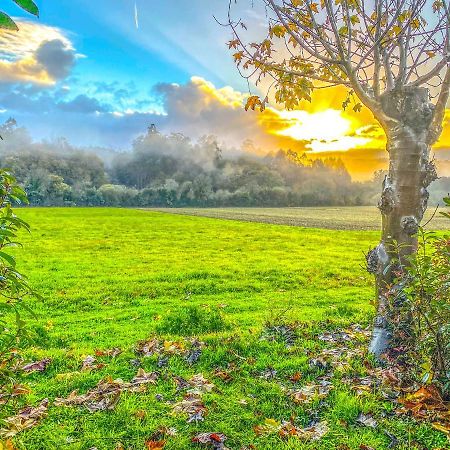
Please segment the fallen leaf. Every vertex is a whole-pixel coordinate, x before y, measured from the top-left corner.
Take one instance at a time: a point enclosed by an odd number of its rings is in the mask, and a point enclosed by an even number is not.
[[[295,372],[290,378],[289,376],[289,380],[294,383],[298,382],[302,377],[302,373],[300,372]]]
[[[310,403],[318,399],[322,399],[326,397],[333,388],[333,386],[331,382],[325,379],[318,379],[319,383],[311,383],[304,386],[298,390],[292,391],[290,393],[292,399],[297,403]]]
[[[17,415],[9,417],[4,420],[6,427],[0,430],[0,435],[7,438],[12,437],[22,431],[33,427],[38,424],[39,421],[47,415],[49,400],[46,398],[36,407],[29,406],[19,411]]]
[[[185,395],[182,400],[178,402],[173,405],[172,414],[187,414],[188,416],[187,423],[203,421],[207,410],[203,403],[200,394],[190,394]]]
[[[0,443],[0,450],[17,450],[17,449],[14,445],[10,439],[5,440],[7,441],[1,442]]]
[[[204,378],[203,374],[199,373],[201,374],[197,374],[190,378],[187,382],[191,388],[187,392],[194,393],[201,393],[210,392],[214,389],[215,385]]]
[[[95,364],[97,360],[94,356],[90,355],[88,355],[83,359],[82,364],[81,370],[84,371],[93,370],[97,370],[102,368],[106,365],[102,363]]]
[[[360,413],[356,420],[356,422],[364,426],[372,428],[376,428],[377,426],[377,422],[373,417],[371,414],[366,414]]]
[[[151,450],[160,450],[164,448],[166,443],[166,441],[164,440],[154,441],[156,440],[150,440],[145,442],[146,449]]]
[[[20,368],[24,371],[28,373],[36,371],[41,372],[45,371],[48,366],[51,362],[51,359],[47,358],[46,358],[39,361],[32,362],[27,364]]]
[[[225,450],[224,441],[227,439],[225,435],[221,433],[200,433],[192,438],[192,442],[201,444],[206,445],[212,446],[212,448],[219,450]]]
[[[106,356],[114,358],[123,352],[122,351],[120,348],[116,347],[115,348],[107,350],[102,350],[96,349],[95,351],[95,355],[98,356]]]
[[[137,373],[135,377],[132,379],[131,384],[133,386],[137,386],[145,384],[155,384],[158,379],[159,375],[155,372],[151,372],[147,373],[141,368],[139,368]]]
[[[134,416],[139,419],[141,419],[141,420],[145,418],[147,413],[146,412],[145,410],[141,409],[134,411]]]

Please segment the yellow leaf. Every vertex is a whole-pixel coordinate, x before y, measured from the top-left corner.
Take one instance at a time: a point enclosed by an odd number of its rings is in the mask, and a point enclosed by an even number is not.
[[[242,60],[244,53],[243,51],[239,51],[241,52],[237,52],[233,54],[233,55],[235,62],[240,62]]]
[[[247,112],[249,108],[250,109],[254,111],[257,106],[259,106],[261,112],[264,111],[265,107],[264,101],[263,103],[258,96],[249,96],[245,105],[245,109]]]

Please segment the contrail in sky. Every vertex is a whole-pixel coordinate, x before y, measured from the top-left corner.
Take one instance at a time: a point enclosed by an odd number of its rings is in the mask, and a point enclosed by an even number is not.
[[[135,21],[136,29],[139,29],[138,11],[137,7],[137,4],[136,1],[134,7],[135,17]]]

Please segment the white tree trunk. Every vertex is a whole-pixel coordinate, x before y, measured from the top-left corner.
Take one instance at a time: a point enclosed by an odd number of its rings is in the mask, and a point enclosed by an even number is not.
[[[385,94],[382,103],[385,114],[393,119],[394,124],[387,131],[387,150],[389,154],[389,172],[384,181],[379,207],[382,215],[382,236],[380,244],[367,255],[368,270],[376,276],[377,312],[369,351],[378,357],[389,351],[393,338],[392,320],[396,314],[395,305],[392,301],[399,287],[395,285],[395,272],[408,265],[408,257],[417,250],[417,232],[427,206],[428,196],[427,186],[437,177],[434,165],[430,160],[429,129],[433,114],[433,105],[429,103],[429,96],[427,88],[405,88]]]

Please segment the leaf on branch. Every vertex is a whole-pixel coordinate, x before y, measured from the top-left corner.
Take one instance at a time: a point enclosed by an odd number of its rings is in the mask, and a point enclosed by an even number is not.
[[[230,40],[227,44],[229,49],[233,48],[236,49],[237,49],[239,44],[239,40],[237,39],[233,40]]]
[[[247,100],[245,106],[245,111],[248,111],[250,108],[253,112],[257,106],[258,107],[259,107],[262,113],[265,109],[265,102],[260,100],[259,96],[249,96]]]
[[[271,38],[274,36],[280,38],[284,37],[287,31],[285,27],[281,25],[275,25],[270,29],[269,34]]]
[[[238,52],[237,52],[233,54],[234,60],[239,63],[242,59],[244,55],[244,52],[242,51]]]
[[[13,0],[16,4],[24,10],[38,17],[39,15],[39,10],[36,4],[31,0]]]
[[[6,14],[2,12],[0,12],[0,29],[2,29],[18,31],[18,28],[15,22]]]

